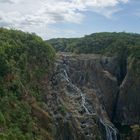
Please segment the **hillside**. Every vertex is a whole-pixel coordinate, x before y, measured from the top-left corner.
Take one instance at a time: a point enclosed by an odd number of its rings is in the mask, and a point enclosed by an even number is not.
[[[49,139],[48,129],[46,131],[45,127],[41,126],[41,121],[44,121],[40,117],[37,112],[44,113],[49,120],[49,116],[42,108],[45,104],[44,99],[44,95],[41,94],[42,89],[41,89],[43,78],[45,77],[47,78],[54,62],[55,53],[52,47],[46,43],[39,37],[34,34],[25,33],[20,31],[14,30],[9,30],[0,28],[0,140],[25,140],[38,139],[36,140]]]
[[[82,53],[87,53],[85,54],[94,53],[103,53],[111,55],[113,52],[113,54],[124,48],[125,50],[125,47],[130,55],[130,53],[134,53],[138,56],[139,55],[137,51],[139,50],[140,42],[140,36],[139,34],[129,33],[123,33],[125,32],[117,33],[111,33],[106,32],[102,33],[96,33],[89,35],[84,36],[86,37],[78,38],[61,38],[48,40],[48,41],[56,50],[57,51],[67,52]]]

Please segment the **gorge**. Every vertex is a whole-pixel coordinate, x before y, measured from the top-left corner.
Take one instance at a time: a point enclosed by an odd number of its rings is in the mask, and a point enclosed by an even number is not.
[[[89,35],[82,38],[68,39],[55,39],[44,41],[41,38],[34,34],[25,33],[21,31],[0,28],[0,108],[0,140],[139,140],[140,138],[140,74],[140,47],[139,49],[140,38],[140,34],[118,33],[102,33]]]
[[[59,55],[59,58],[61,55],[61,59],[57,65],[59,71],[57,75],[61,75],[60,76],[59,78],[57,77],[59,85],[61,80],[62,81],[63,81],[64,91],[67,96],[70,96],[75,103],[81,100],[80,103],[78,110],[79,110],[78,115],[78,117],[83,117],[84,119],[84,116],[91,118],[92,117],[96,117],[97,121],[96,123],[100,132],[102,128],[105,132],[104,135],[104,139],[109,140],[117,140],[118,131],[110,121],[104,106],[103,105],[99,100],[103,97],[100,97],[102,93],[97,93],[102,89],[98,88],[93,88],[95,87],[99,87],[99,85],[97,84],[92,84],[98,80],[98,78],[97,78],[93,81],[88,79],[90,73],[87,72],[91,71],[90,72],[94,71],[92,77],[97,76],[99,71],[103,71],[103,69],[100,64],[101,59],[100,56],[94,55],[94,54],[90,56],[91,57],[84,55],[86,56],[78,55],[80,56],[69,55],[64,53],[64,54]],[[97,137],[93,130],[91,129],[88,133],[88,128],[92,128],[91,124],[88,124],[85,119],[84,124],[85,126],[83,130],[84,135],[85,139],[86,139],[92,140],[94,135]],[[90,100],[88,96],[89,92],[92,92],[89,94],[94,94],[94,99]],[[84,94],[80,89],[84,89],[85,87]],[[78,72],[76,65],[77,66],[78,66],[79,71]],[[84,73],[79,69],[81,69],[86,73]],[[87,87],[86,88],[86,83],[88,83]],[[95,72],[94,68],[97,69]],[[72,77],[73,81],[70,77]],[[75,96],[79,96],[75,98]],[[82,126],[81,126],[83,129],[83,124]],[[89,69],[89,71],[86,70]],[[72,103],[71,106],[73,105]],[[68,138],[71,139],[73,138]],[[77,100],[78,97],[78,101]]]
[[[123,94],[127,94],[123,91],[124,85],[124,81],[126,84],[126,78],[132,79],[131,74],[131,67],[129,70],[127,67],[127,63],[124,63],[124,69],[128,69],[122,74],[121,64],[120,66],[118,57],[108,57],[100,55],[94,54],[82,54],[76,55],[68,53],[59,53],[57,56],[56,71],[52,79],[53,85],[56,92],[58,94],[56,99],[59,99],[64,109],[65,116],[63,116],[63,120],[69,121],[67,117],[71,115],[71,116],[77,123],[76,129],[81,129],[75,131],[81,131],[78,133],[82,133],[82,139],[89,140],[95,139],[116,140],[123,139],[121,134],[118,129],[120,128],[113,125],[119,124],[125,127],[125,125],[131,125],[136,123],[135,118],[139,117],[139,115],[134,118],[133,116],[133,120],[129,120],[124,117],[129,117],[129,114],[126,115],[126,110],[120,110],[120,103],[122,99]],[[77,137],[71,137],[70,135],[66,138],[66,137],[60,138],[63,139],[77,139]],[[124,75],[124,79],[122,79],[122,84],[118,80],[121,75]],[[135,105],[129,103],[130,106],[134,105],[136,110],[137,103],[139,104],[138,100]],[[122,101],[121,105],[122,103],[126,107],[124,103],[126,103]],[[95,128],[91,128],[95,126],[94,125],[98,126]],[[78,118],[82,118],[82,123],[80,119]],[[132,98],[128,100],[132,100]]]

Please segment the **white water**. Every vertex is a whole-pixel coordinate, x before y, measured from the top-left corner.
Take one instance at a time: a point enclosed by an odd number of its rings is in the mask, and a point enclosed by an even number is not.
[[[81,90],[70,81],[67,73],[65,69],[62,71],[64,71],[63,78],[67,81],[70,86],[80,94],[82,101],[82,106],[84,109],[86,113],[90,115],[90,113],[85,104],[86,102],[85,97]]]
[[[106,140],[117,140],[117,133],[116,129],[112,127],[112,126],[101,119],[100,118],[100,123],[104,126],[106,133]]]
[[[63,68],[63,73],[61,73],[61,75],[66,81],[69,85],[71,87],[78,93],[80,94],[82,102],[82,106],[84,109],[86,113],[86,114],[90,115],[94,115],[93,114],[89,112],[88,108],[86,106],[86,101],[85,96],[79,88],[72,83],[68,75],[66,70],[64,69]],[[104,121],[100,118],[100,123],[104,126],[106,134],[106,140],[117,140],[117,132],[115,128],[114,128],[108,123]]]

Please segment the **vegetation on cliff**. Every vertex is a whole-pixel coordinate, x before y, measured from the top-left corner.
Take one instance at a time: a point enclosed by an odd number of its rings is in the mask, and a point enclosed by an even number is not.
[[[57,51],[71,52],[78,53],[99,53],[113,54],[122,50],[127,50],[129,54],[133,53],[134,56],[140,57],[140,36],[139,34],[120,32],[122,33],[110,33],[105,32],[101,33],[96,33],[89,35],[84,36],[86,37],[78,38],[69,38],[71,39],[61,38],[48,40],[48,41],[56,50]]]
[[[41,82],[44,77],[48,77],[48,75],[53,65],[55,57],[55,53],[53,48],[39,37],[34,34],[25,33],[20,31],[14,30],[8,30],[0,27],[0,140],[29,140],[33,139],[35,140],[52,139],[49,135],[51,120],[48,114],[39,106],[44,104],[41,92]],[[41,121],[45,121],[47,126],[41,125]]]

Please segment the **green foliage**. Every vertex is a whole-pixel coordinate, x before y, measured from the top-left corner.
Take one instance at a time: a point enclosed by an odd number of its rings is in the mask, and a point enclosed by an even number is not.
[[[58,108],[58,110],[59,110],[61,114],[65,116],[66,114],[66,107],[64,105],[60,105]]]
[[[0,126],[4,126],[3,125],[5,126],[6,122],[5,118],[2,112],[0,112]]]
[[[31,110],[31,106],[29,102],[22,100],[26,93],[24,91],[28,92],[29,96],[30,97],[34,96],[37,101],[43,102],[41,95],[39,95],[41,91],[39,86],[44,76],[49,75],[49,73],[52,69],[55,58],[55,53],[53,48],[39,37],[34,34],[25,33],[21,31],[13,30],[8,30],[0,27],[0,108],[0,140],[30,140],[39,139],[41,134],[38,133],[40,128],[36,117],[32,114]]]
[[[71,52],[78,53],[97,53],[110,55],[114,55],[115,53],[119,54],[121,52],[125,49],[127,51],[128,55],[133,55],[137,57],[140,57],[140,36],[139,34],[127,33],[123,32],[119,33],[110,33],[105,32],[101,33],[95,33],[90,35],[86,35],[86,36],[81,38],[69,39],[62,38],[48,40],[48,42],[52,44],[52,45],[56,50],[57,51]]]

